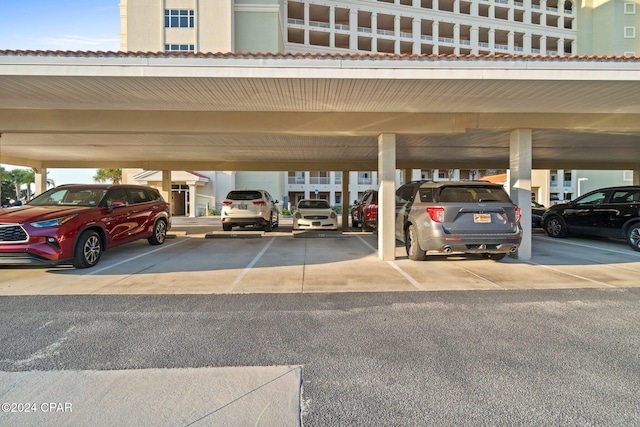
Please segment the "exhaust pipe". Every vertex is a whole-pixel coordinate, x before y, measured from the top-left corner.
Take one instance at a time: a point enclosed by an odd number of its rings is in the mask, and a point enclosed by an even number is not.
[[[452,247],[448,245],[444,247],[443,250],[444,253],[451,253],[452,251]]]
[[[513,247],[512,245],[510,252],[512,252],[512,253],[517,251],[518,247],[514,245]]]

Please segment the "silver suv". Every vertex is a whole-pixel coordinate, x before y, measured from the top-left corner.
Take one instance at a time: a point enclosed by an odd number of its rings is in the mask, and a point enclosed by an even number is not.
[[[226,198],[222,203],[221,217],[222,225],[224,231],[231,231],[233,226],[239,226],[243,227],[249,225],[263,226],[265,231],[270,232],[279,225],[279,215],[277,205],[278,201],[273,199],[267,191],[263,190],[234,190],[229,192]]]
[[[501,185],[478,181],[460,182],[437,182],[421,181],[404,184],[396,192],[396,238],[405,243],[407,254],[411,260],[425,260],[427,255],[466,253],[482,254],[485,258],[498,260],[504,258],[506,254],[517,250],[522,240],[522,229],[520,225],[521,211],[511,200]]]

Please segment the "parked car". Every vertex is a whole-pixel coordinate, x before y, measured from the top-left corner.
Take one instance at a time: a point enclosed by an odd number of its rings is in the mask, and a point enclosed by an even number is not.
[[[279,214],[277,206],[278,201],[273,199],[271,195],[265,190],[233,190],[228,193],[226,198],[222,203],[221,217],[222,225],[224,231],[231,231],[234,226],[239,226],[243,227],[249,225],[262,226],[266,232],[270,232],[279,225]]]
[[[633,250],[640,251],[640,186],[622,186],[599,189],[592,191],[568,203],[558,204],[548,209],[543,216],[543,227],[547,235],[560,238],[572,234],[588,235],[621,239],[625,239]]]
[[[303,199],[298,202],[293,215],[293,230],[319,230],[323,229],[338,230],[338,222],[337,215],[326,200],[318,199]]]
[[[449,254],[480,254],[486,258],[497,260],[504,258],[507,253],[516,251],[521,243],[522,231],[520,223],[521,211],[510,199],[502,185],[479,181],[445,182],[418,181],[405,184],[396,191],[396,238],[405,243],[407,255],[412,260],[424,260],[428,255]]]
[[[0,264],[57,264],[70,263],[77,268],[87,268],[97,264],[103,251],[128,242],[145,238],[153,245],[163,244],[171,224],[170,208],[156,189],[142,186],[126,185],[63,185],[47,191],[20,207],[0,209]]]
[[[532,200],[531,202],[532,218],[532,228],[542,228],[542,216],[546,210],[545,206],[536,202]]]
[[[361,226],[365,229],[369,229],[376,228],[377,222],[378,198],[378,190],[366,190],[360,198],[355,201],[351,211],[352,227],[359,227]]]

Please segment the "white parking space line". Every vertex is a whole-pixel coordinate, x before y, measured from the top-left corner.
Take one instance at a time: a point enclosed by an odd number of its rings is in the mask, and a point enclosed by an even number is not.
[[[270,239],[270,240],[265,246],[254,258],[247,266],[242,272],[235,280],[225,292],[226,293],[231,293],[244,277],[253,267],[264,254],[276,239],[276,235]]]
[[[422,286],[419,282],[398,266],[395,262],[391,261],[387,261],[387,265],[388,264],[402,275],[411,284],[418,289],[423,290],[428,290]],[[359,240],[373,252],[376,252],[376,249],[361,237],[357,235],[356,236]]]
[[[617,288],[616,286],[603,282],[591,279],[587,277],[571,273],[542,264],[539,264],[529,260],[523,260],[521,261],[531,265],[537,266],[565,275],[575,278],[583,280],[607,287],[612,288]]]
[[[96,269],[92,269],[85,273],[81,273],[80,275],[75,277],[56,284],[45,289],[41,292],[46,292],[72,283],[82,279],[84,277],[98,274],[102,272],[118,266],[152,254],[159,251],[167,249],[171,247],[188,241],[192,237],[187,237],[184,239],[168,245],[165,244],[153,250],[148,251],[133,257],[118,262],[114,264],[108,265],[101,268]]]
[[[465,268],[458,265],[454,266],[458,268],[473,276],[477,277],[477,278],[490,284],[500,289],[504,290],[505,288],[490,280],[484,277]]]

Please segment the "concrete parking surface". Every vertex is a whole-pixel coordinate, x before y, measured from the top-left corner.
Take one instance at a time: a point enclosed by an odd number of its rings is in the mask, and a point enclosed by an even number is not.
[[[582,238],[551,239],[538,230],[534,232],[532,260],[523,261],[508,257],[498,262],[477,257],[459,257],[437,258],[422,262],[409,261],[402,246],[396,248],[396,261],[382,262],[377,257],[377,237],[373,234],[350,229],[344,232],[306,233],[293,234],[285,218],[277,232],[265,233],[260,230],[236,229],[232,232],[222,232],[217,218],[197,219],[177,219],[172,230],[173,237],[158,247],[149,246],[146,241],[140,241],[105,252],[97,267],[84,270],[64,266],[46,268],[38,267],[2,268],[0,276],[0,295],[141,294],[307,293],[320,292],[369,292],[522,289],[621,288],[640,286],[640,253],[632,250],[622,241]]]

